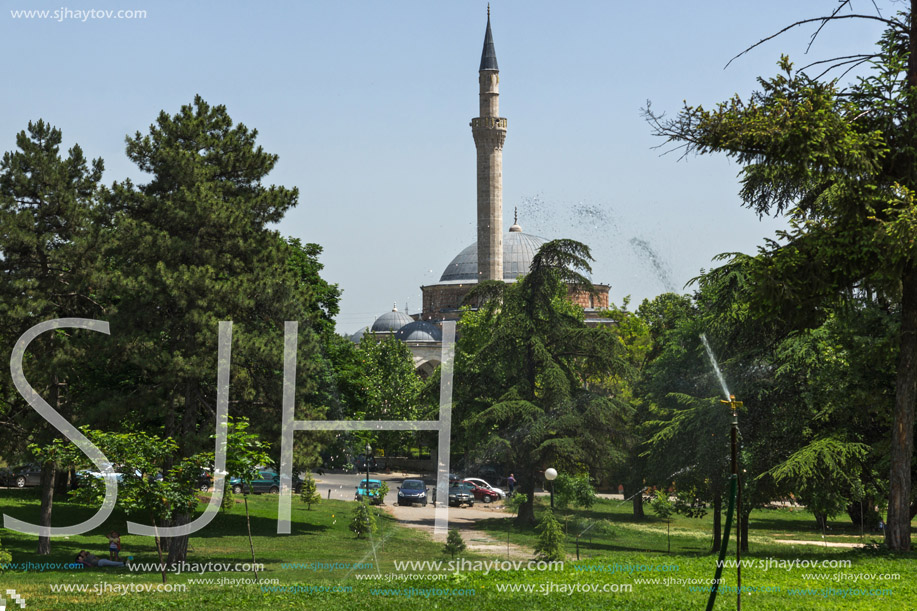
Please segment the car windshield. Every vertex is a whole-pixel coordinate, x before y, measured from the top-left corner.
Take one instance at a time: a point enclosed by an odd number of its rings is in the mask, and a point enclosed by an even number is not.
[[[380,483],[375,481],[369,481],[368,486],[369,490],[381,488],[380,487]],[[359,487],[362,488],[367,488],[367,482],[364,480],[360,482]]]
[[[416,480],[407,480],[402,483],[402,488],[406,490],[420,490],[425,487],[422,481]]]
[[[472,486],[468,484],[460,484],[450,488],[450,493],[466,493],[472,491]]]

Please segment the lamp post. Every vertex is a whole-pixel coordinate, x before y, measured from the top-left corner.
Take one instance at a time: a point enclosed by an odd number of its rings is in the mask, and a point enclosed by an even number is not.
[[[371,502],[370,495],[370,486],[369,482],[370,476],[370,463],[372,456],[372,450],[371,446],[368,442],[365,447],[365,453],[364,457],[366,466],[366,474],[365,495],[367,503]]]
[[[553,513],[554,507],[554,487],[553,480],[557,477],[558,473],[554,468],[548,468],[545,472],[545,477],[551,484],[550,496],[551,502],[551,509]]]

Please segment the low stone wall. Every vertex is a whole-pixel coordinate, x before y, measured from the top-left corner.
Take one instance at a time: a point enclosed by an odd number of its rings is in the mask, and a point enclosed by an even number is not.
[[[403,457],[386,457],[387,467],[390,472],[400,471],[405,472],[419,473],[424,472],[432,472],[436,469],[433,459],[415,459]]]

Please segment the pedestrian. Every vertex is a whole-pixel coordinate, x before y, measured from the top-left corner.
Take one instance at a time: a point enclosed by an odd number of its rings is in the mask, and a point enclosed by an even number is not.
[[[516,484],[516,480],[513,473],[511,473],[507,479],[507,483],[509,490],[509,495],[513,495]]]

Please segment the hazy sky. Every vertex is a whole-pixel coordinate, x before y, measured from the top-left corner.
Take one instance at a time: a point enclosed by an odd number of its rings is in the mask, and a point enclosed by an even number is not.
[[[0,96],[0,151],[14,149],[15,133],[40,117],[62,129],[67,146],[78,141],[88,156],[105,158],[107,184],[127,177],[146,180],[124,156],[124,135],[148,128],[161,109],[173,114],[199,92],[211,104],[225,104],[234,120],[259,130],[261,145],[281,158],[269,182],[300,187],[300,204],[278,227],[285,234],[323,245],[324,276],[344,289],[338,330],[353,333],[396,303],[414,313],[421,309],[420,285],[434,283],[453,256],[475,240],[475,151],[468,120],[478,114],[477,75],[486,21],[486,2],[361,1],[245,2],[169,2],[162,0],[3,0],[0,28],[4,96]],[[651,99],[656,110],[675,113],[684,101],[709,105],[754,88],[757,75],[773,75],[781,52],[798,63],[870,50],[881,31],[878,23],[852,20],[827,27],[807,57],[804,53],[813,24],[762,46],[724,70],[727,60],[750,44],[799,19],[822,15],[837,5],[833,0],[560,2],[498,0],[492,3],[492,27],[500,69],[501,115],[509,119],[504,154],[504,225],[508,228],[516,205],[524,231],[547,238],[570,237],[590,244],[596,259],[592,280],[609,284],[614,303],[629,295],[637,302],[683,284],[722,251],[752,252],[783,223],[758,217],[738,204],[737,167],[721,157],[662,156],[639,110]],[[147,11],[143,19],[109,19],[75,13],[89,9]],[[62,19],[13,18],[11,10],[60,10]],[[882,0],[876,2],[887,16],[905,5]],[[870,0],[854,0],[856,12],[875,13]],[[648,252],[656,253],[661,274],[650,264]]]

